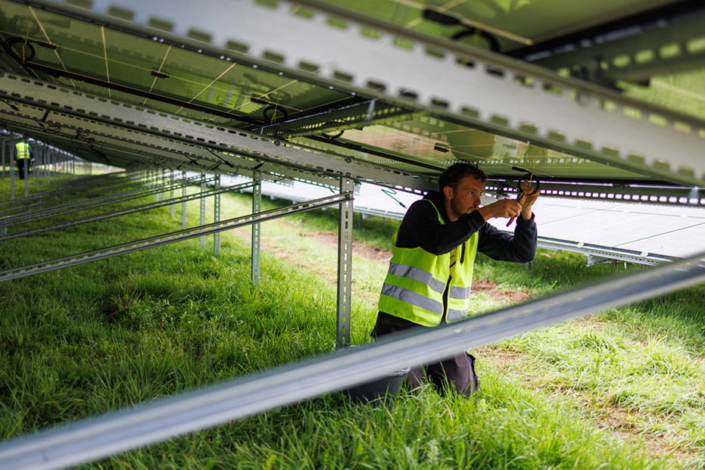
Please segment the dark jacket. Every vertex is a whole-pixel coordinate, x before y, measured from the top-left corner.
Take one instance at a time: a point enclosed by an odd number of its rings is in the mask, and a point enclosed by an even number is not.
[[[496,260],[525,263],[534,260],[537,246],[537,229],[533,214],[529,221],[517,216],[514,234],[501,231],[485,221],[478,211],[463,215],[455,222],[450,222],[443,204],[443,197],[440,193],[431,191],[423,199],[430,199],[438,208],[446,225],[439,224],[437,213],[431,205],[425,202],[417,201],[410,206],[401,224],[397,239],[397,246],[403,248],[421,247],[432,254],[443,254],[449,252],[470,238],[474,232],[479,232],[478,251]]]

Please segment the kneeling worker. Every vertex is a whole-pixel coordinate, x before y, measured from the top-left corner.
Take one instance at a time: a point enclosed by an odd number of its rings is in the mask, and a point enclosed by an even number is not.
[[[504,199],[481,207],[481,197],[487,177],[478,167],[468,163],[457,163],[446,169],[439,179],[440,193],[431,191],[422,199],[411,205],[394,237],[393,254],[379,301],[379,312],[372,336],[378,337],[415,327],[435,327],[444,322],[453,322],[467,318],[475,256],[478,251],[496,260],[525,263],[534,260],[537,244],[537,229],[531,208],[538,196],[537,191],[532,194],[530,183],[524,182],[522,188],[524,195],[520,200]],[[452,385],[458,393],[469,397],[479,385],[474,370],[474,356],[463,353],[443,361],[411,369],[405,381],[415,388],[428,380],[442,391],[446,384]],[[492,218],[514,218],[518,221],[513,235],[499,230],[486,222]]]

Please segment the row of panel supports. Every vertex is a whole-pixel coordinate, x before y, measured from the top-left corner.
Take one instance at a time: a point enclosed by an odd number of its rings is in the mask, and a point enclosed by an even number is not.
[[[193,232],[197,231],[201,246],[205,246],[206,234],[214,233],[214,256],[220,255],[220,231],[230,228],[235,219],[221,223],[221,193],[253,187],[252,212],[252,282],[258,284],[260,276],[260,258],[261,227],[256,217],[262,214],[261,188],[262,172],[254,171],[253,182],[222,188],[219,175],[207,179],[205,174],[190,177],[183,171],[180,183],[176,180],[173,170],[168,176],[150,171],[117,176],[109,179],[105,176],[93,177],[99,180],[99,185],[118,191],[87,199],[81,197],[67,198],[67,189],[48,191],[43,196],[50,199],[60,193],[64,197],[59,204],[38,206],[42,201],[39,194],[13,201],[9,209],[0,209],[0,243],[7,241],[162,207],[169,206],[173,217],[175,204],[182,203],[182,231],[169,234],[27,266],[0,271],[0,282],[144,249],[194,237]],[[340,201],[330,202],[327,197],[316,201],[309,201],[298,205],[302,209],[289,209],[288,214],[311,209],[311,203],[321,208],[333,204],[339,204],[340,210],[338,261],[338,280],[336,344],[339,349],[350,345],[350,333],[352,254],[353,209],[352,198],[354,181],[344,177],[340,181]],[[27,229],[8,232],[8,228],[31,223],[48,222],[55,217],[97,209],[115,204],[137,200],[151,195],[155,195],[155,202],[124,209],[113,210],[66,221],[55,222]],[[199,200],[199,227],[186,229],[186,202],[195,199]],[[213,224],[206,224],[206,197],[214,197]],[[200,192],[187,197],[187,186],[200,182]],[[182,196],[174,199],[174,189],[182,188]],[[88,187],[94,182],[90,177],[84,184]],[[209,190],[208,183],[213,183],[213,188]],[[168,191],[170,199],[164,199]]]

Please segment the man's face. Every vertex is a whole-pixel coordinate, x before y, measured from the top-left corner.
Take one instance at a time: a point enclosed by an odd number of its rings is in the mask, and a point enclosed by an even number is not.
[[[486,185],[480,180],[473,176],[468,176],[461,179],[458,183],[455,190],[448,186],[444,187],[444,194],[448,203],[446,207],[450,220],[455,222],[462,214],[467,214],[480,208],[482,191],[483,192]]]

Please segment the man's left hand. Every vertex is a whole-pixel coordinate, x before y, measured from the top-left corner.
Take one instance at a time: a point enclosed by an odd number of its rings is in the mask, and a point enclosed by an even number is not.
[[[529,220],[532,216],[532,206],[536,201],[539,196],[540,192],[535,190],[529,181],[522,181],[521,188],[523,193],[521,197],[518,202],[522,205],[521,217],[525,220]]]

